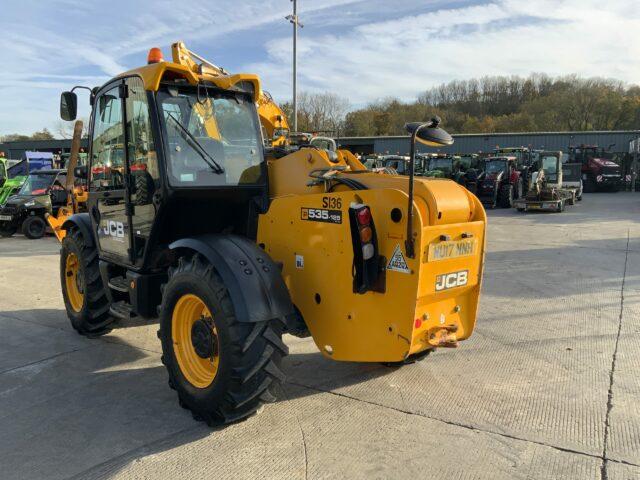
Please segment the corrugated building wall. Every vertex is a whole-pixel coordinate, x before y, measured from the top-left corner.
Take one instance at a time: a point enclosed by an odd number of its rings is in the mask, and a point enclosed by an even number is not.
[[[455,142],[451,147],[439,148],[432,148],[419,145],[419,152],[436,152],[467,153],[490,152],[497,147],[513,147],[524,146],[534,149],[561,150],[567,152],[568,146],[584,144],[597,145],[616,153],[629,153],[629,142],[636,138],[640,135],[640,131],[633,130],[629,131],[558,132],[522,133],[480,134],[463,134],[453,135]],[[344,137],[338,139],[338,143],[356,153],[372,153],[409,154],[409,136],[388,136],[386,137]]]

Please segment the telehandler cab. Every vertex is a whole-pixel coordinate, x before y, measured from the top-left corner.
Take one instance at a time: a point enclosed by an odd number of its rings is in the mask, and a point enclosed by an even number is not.
[[[254,413],[262,403],[275,400],[275,386],[286,378],[280,363],[289,350],[282,340],[283,333],[312,337],[323,356],[341,361],[409,363],[438,347],[453,347],[470,336],[475,326],[484,255],[486,215],[477,198],[450,180],[414,179],[412,161],[409,177],[376,174],[318,147],[264,148],[257,105],[262,93],[257,75],[228,73],[177,44],[173,44],[173,61],[163,61],[160,49],[151,49],[147,65],[122,74],[91,91],[90,164],[114,145],[125,145],[121,165],[123,182],[94,182],[89,164],[87,212],[73,215],[64,221],[60,265],[61,286],[66,310],[74,328],[83,335],[94,336],[108,332],[115,318],[160,316],[159,335],[170,384],[177,392],[180,404],[209,424],[233,422]],[[407,124],[413,140],[432,145],[449,145],[453,141],[435,120],[425,124]],[[77,95],[66,91],[61,96],[61,117],[66,120],[76,119]],[[134,172],[146,172],[149,194],[139,202]]]

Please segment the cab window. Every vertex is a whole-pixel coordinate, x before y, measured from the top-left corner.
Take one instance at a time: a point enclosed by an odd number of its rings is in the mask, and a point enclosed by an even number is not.
[[[152,197],[159,184],[159,173],[156,150],[151,127],[147,95],[142,80],[138,77],[131,77],[126,80],[128,87],[128,95],[126,103],[127,115],[128,150],[130,162],[130,171],[133,179],[132,200],[137,205],[146,205],[151,204]]]
[[[254,104],[249,96],[230,92],[202,88],[181,90],[167,89],[159,91],[158,97],[165,124],[168,143],[168,176],[170,184],[178,186],[229,186],[245,184],[255,184],[261,182],[261,165],[263,161],[261,133]]]
[[[124,134],[122,122],[122,103],[119,97],[119,86],[115,86],[102,94],[96,99],[96,107],[94,121],[90,178],[91,189],[95,191],[113,190],[124,188],[124,169],[125,165],[124,142]]]

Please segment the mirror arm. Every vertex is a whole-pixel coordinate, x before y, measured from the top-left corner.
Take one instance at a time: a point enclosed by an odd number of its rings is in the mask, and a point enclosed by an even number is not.
[[[89,91],[90,95],[90,104],[93,105],[94,93],[94,89],[84,86],[75,86],[69,91],[73,92],[77,89],[84,89]]]
[[[414,186],[414,174],[415,154],[416,140],[417,134],[424,125],[425,124],[419,126],[414,131],[411,136],[409,167],[409,183],[408,200],[407,223],[407,237],[405,241],[405,249],[407,257],[411,258],[415,258],[413,231],[413,208]]]

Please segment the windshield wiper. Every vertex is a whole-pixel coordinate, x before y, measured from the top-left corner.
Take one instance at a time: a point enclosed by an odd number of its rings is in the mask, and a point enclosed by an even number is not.
[[[192,147],[202,158],[209,167],[217,174],[223,174],[225,169],[213,158],[193,135],[170,113],[166,114],[172,119],[179,128],[182,137],[189,142],[190,141]]]

